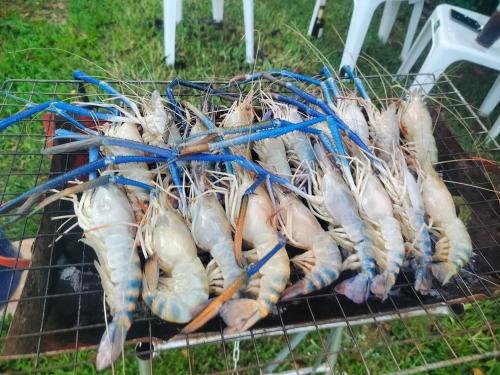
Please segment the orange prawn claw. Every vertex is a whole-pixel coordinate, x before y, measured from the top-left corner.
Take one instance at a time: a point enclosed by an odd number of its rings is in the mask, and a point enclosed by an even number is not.
[[[191,333],[197,330],[207,323],[211,319],[217,315],[224,303],[231,299],[238,291],[242,287],[246,284],[248,277],[247,273],[243,272],[239,277],[234,280],[232,284],[225,289],[222,294],[217,297],[200,313],[187,325],[181,330],[181,333]]]
[[[248,206],[249,199],[249,195],[244,195],[242,198],[241,204],[237,221],[236,226],[234,242],[234,253],[237,264],[241,267],[245,266],[244,265],[244,261],[242,249],[243,235],[245,219],[246,214]]]

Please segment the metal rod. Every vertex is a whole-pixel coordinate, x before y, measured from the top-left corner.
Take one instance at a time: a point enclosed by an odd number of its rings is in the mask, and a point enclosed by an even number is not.
[[[427,311],[421,308],[413,309],[396,314],[386,314],[366,318],[348,319],[349,325],[353,326],[358,325],[371,324],[375,322],[384,322],[399,319],[403,316],[408,317],[426,316],[431,313],[437,315],[449,315],[450,311],[448,307],[445,303],[441,303],[433,308],[428,308]],[[243,340],[248,340],[253,336],[254,338],[268,336],[279,336],[283,334],[282,326],[281,327],[267,328],[253,329],[251,335],[249,331],[244,332],[225,334],[223,338],[226,342],[238,339]],[[305,325],[289,325],[286,333],[291,334],[303,332],[309,332],[324,329],[329,329],[337,327],[345,327],[348,323],[345,320],[332,322],[318,323],[317,326]],[[221,333],[200,333],[188,335],[190,346],[222,341]],[[174,337],[167,342],[156,345],[156,351],[168,350],[176,348],[182,348],[187,346],[187,337],[184,335],[179,335]]]
[[[400,371],[388,373],[387,375],[406,375],[419,373],[437,369],[453,365],[457,365],[474,361],[482,360],[487,358],[498,357],[500,356],[500,351],[494,351],[486,353],[473,355],[463,356],[456,358],[448,360],[440,361],[420,366],[414,367],[410,369],[400,370]]]

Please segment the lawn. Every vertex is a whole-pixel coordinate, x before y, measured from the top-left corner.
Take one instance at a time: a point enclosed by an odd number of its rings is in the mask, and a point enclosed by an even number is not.
[[[113,1],[55,0],[50,2],[27,0],[2,4],[0,10],[0,84],[8,79],[22,78],[45,79],[69,79],[73,70],[80,69],[97,76],[121,80],[140,79],[165,80],[177,77],[208,80],[225,79],[244,72],[274,68],[296,69],[306,74],[316,74],[323,64],[316,50],[337,69],[344,48],[340,39],[345,37],[349,22],[352,0],[329,1],[326,14],[326,27],[323,39],[311,41],[304,37],[314,2],[305,0],[255,1],[256,44],[258,48],[256,65],[251,67],[244,63],[244,45],[241,1],[226,1],[223,28],[214,27],[211,21],[210,1],[184,1],[184,19],[177,29],[176,67],[166,67],[163,60],[162,1]],[[340,356],[338,369],[348,374],[364,372],[364,367],[355,349],[357,343],[374,374],[398,370],[395,363],[405,368],[422,365],[422,357],[429,362],[452,358],[454,353],[460,356],[489,351],[498,346],[499,332],[490,333],[484,323],[488,319],[496,328],[500,324],[497,301],[470,305],[459,318],[437,317],[431,321],[426,317],[409,320],[400,320],[380,326],[371,325],[354,328],[351,333],[344,331],[343,342],[344,353]],[[360,71],[365,74],[378,73],[381,65],[389,72],[395,72],[400,64],[399,55],[409,14],[408,8],[403,5],[401,15],[387,45],[383,45],[376,36],[381,13],[379,9],[363,46],[363,55],[358,62]],[[157,373],[187,373],[191,366],[194,373],[221,371],[232,367],[232,359],[225,361],[220,345],[205,345],[193,349],[189,355],[183,350],[173,350],[159,356],[154,362]],[[449,70],[450,77],[473,107],[478,107],[496,76],[496,72],[469,64],[457,64]],[[262,363],[274,357],[284,343],[284,338],[258,339],[259,346],[256,354],[250,341],[242,343],[241,365],[251,366],[257,356]],[[492,358],[433,371],[432,374],[500,374],[500,367]],[[294,352],[294,356],[304,359],[302,365],[311,365],[309,357],[322,349],[326,334],[311,334]],[[0,363],[0,372],[24,372],[32,369],[33,362],[28,359]],[[41,368],[70,365],[74,359],[71,354],[43,360],[37,365]],[[80,367],[78,373],[93,373],[94,351],[78,353],[78,363],[89,361],[89,365]],[[37,152],[41,146],[27,139],[21,143],[21,150]],[[137,362],[127,355],[125,373],[137,373]],[[8,188],[22,190],[34,181],[10,181]],[[477,1],[477,7],[484,13],[491,12],[495,2]],[[0,174],[8,172],[9,162],[5,157],[0,163]],[[380,345],[382,338],[391,339],[392,351]],[[36,166],[27,162],[17,168],[25,171]],[[411,340],[428,337],[421,346],[414,345]],[[0,149],[9,148],[8,140],[0,139]],[[35,233],[38,224],[34,221],[29,228]],[[497,117],[498,109],[485,124]],[[279,369],[291,369],[289,362]],[[0,111],[0,117],[6,116],[8,110]],[[2,336],[9,323],[4,322]],[[31,101],[43,100],[35,95]],[[446,341],[439,333],[446,332]],[[232,347],[224,348],[231,354]],[[11,228],[11,234],[19,230]],[[66,373],[63,367],[58,373]],[[189,364],[188,357],[195,359]],[[454,1],[463,4],[468,1]]]

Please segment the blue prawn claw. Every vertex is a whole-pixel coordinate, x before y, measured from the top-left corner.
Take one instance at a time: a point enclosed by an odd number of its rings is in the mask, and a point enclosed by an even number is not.
[[[58,176],[24,193],[9,201],[0,207],[0,214],[8,212],[29,198],[32,202],[36,202],[35,196],[38,197],[45,192],[58,187],[76,178],[86,175],[90,172],[98,170],[112,164],[118,164],[137,163],[144,162],[148,163],[161,162],[165,162],[169,160],[161,157],[141,156],[118,156],[114,157],[108,157],[102,158],[83,166],[74,169],[64,174]]]

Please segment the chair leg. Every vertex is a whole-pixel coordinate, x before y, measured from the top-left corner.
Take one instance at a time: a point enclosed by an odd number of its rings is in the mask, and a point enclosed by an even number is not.
[[[395,22],[401,2],[397,1],[386,1],[384,8],[383,13],[380,24],[378,34],[379,39],[385,44],[388,40],[391,31]]]
[[[483,101],[478,111],[481,116],[487,117],[500,102],[500,73],[489,91],[487,95]]]
[[[164,46],[165,60],[167,65],[173,65],[175,62],[175,46],[176,24],[177,8],[178,2],[177,0],[173,1],[165,0],[163,2],[164,28]]]
[[[212,4],[213,20],[215,23],[219,23],[223,21],[223,0],[212,0]]]
[[[176,0],[177,5],[176,12],[176,22],[179,23],[182,21],[183,12],[182,1],[183,0]]]
[[[440,49],[432,48],[429,53],[420,69],[419,74],[415,79],[409,90],[420,89],[424,94],[428,94],[432,89],[442,73],[444,72],[449,65],[455,61],[452,59],[453,53],[450,51],[441,47]]]
[[[500,116],[499,116],[492,127],[488,133],[489,137],[494,140],[500,133]]]
[[[346,40],[341,62],[341,66],[348,65],[354,68],[357,60],[370,23],[374,12],[377,7],[384,0],[379,0],[363,1],[355,0],[348,33]]]
[[[245,33],[246,49],[246,62],[250,64],[254,63],[254,0],[243,0],[244,20]]]
[[[408,74],[420,55],[421,55],[425,48],[432,39],[432,25],[430,21],[427,21],[412,47],[411,47],[397,72],[397,75]]]
[[[413,5],[413,9],[411,15],[404,42],[401,54],[401,60],[405,59],[410,49],[415,36],[418,25],[422,12],[424,4],[424,1],[418,1]]]
[[[309,26],[308,31],[308,36],[312,36],[312,34],[316,20],[317,17],[321,6],[326,4],[326,0],[316,0],[313,12]]]

